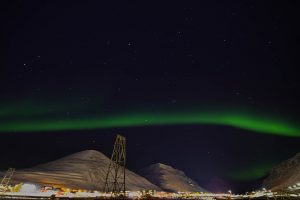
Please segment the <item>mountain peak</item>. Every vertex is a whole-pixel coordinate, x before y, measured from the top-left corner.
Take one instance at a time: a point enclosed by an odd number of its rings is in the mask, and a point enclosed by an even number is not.
[[[80,162],[78,161],[85,162],[83,161],[90,162],[102,162],[106,163],[109,162],[109,158],[107,156],[100,152],[96,150],[82,150],[84,151],[77,152],[70,155],[68,155],[57,160],[60,161],[65,161]],[[53,163],[51,162],[49,163],[44,164],[41,166],[45,165],[49,165],[48,164]]]
[[[142,175],[148,179],[148,180],[162,189],[166,191],[173,192],[183,191],[188,192],[205,191],[207,191],[202,188],[194,181],[190,178],[186,176],[186,175],[183,171],[176,169],[171,166],[161,163],[156,163],[147,167],[142,170]]]
[[[150,167],[154,168],[169,169],[175,169],[173,167],[162,163],[156,163],[149,166]]]
[[[102,158],[107,157],[104,154],[98,151],[94,150],[83,150],[85,151],[81,151],[70,155],[64,158],[70,158],[70,157],[83,159],[86,160],[92,160],[96,159],[100,157]]]

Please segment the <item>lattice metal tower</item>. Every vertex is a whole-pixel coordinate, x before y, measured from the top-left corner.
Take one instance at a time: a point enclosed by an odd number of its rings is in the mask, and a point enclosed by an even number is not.
[[[1,179],[0,188],[4,189],[4,191],[7,190],[9,183],[10,182],[13,175],[15,171],[15,169],[13,168],[9,168],[5,174],[2,180]]]
[[[115,142],[113,151],[108,169],[105,181],[104,189],[104,192],[112,192],[115,194],[125,193],[126,189],[125,184],[126,173],[125,175],[126,152],[126,138],[120,135],[117,135]]]

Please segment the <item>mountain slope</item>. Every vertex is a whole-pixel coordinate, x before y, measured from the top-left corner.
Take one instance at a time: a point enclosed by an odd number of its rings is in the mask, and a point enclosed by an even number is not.
[[[278,165],[273,168],[270,172],[269,175],[263,182],[264,187],[265,187],[272,190],[278,190],[286,188],[300,182],[300,152],[293,157],[287,160],[282,162]]]
[[[17,170],[14,176],[13,175],[13,180],[17,182],[31,182],[38,183],[44,185],[51,185],[55,186],[80,189],[97,190],[102,190],[104,186],[105,180],[106,175],[110,159],[103,154],[97,151],[91,150],[87,150],[85,151],[79,152],[63,158],[59,159],[55,161],[44,164],[32,168],[21,170]],[[126,190],[140,190],[144,189],[151,190],[159,190],[161,189],[154,185],[144,178],[138,175],[133,172],[126,169]]]
[[[147,178],[148,180],[162,189],[166,191],[172,192],[176,192],[181,191],[188,192],[205,191],[205,189],[201,188],[197,183],[188,177],[186,176],[184,172],[173,168],[173,167],[160,163],[159,163],[148,166],[141,171],[141,175]]]

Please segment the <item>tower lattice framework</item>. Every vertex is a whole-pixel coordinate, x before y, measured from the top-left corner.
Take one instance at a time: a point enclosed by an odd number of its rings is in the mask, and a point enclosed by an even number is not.
[[[126,141],[125,137],[118,134],[116,138],[110,162],[106,176],[104,188],[104,192],[111,192],[115,194],[118,194],[125,193],[126,189],[125,179],[126,179],[125,167],[126,161]]]
[[[13,175],[15,171],[15,169],[13,168],[9,168],[5,174],[2,180],[1,179],[0,188],[4,189],[4,191],[7,190],[8,186],[9,186],[9,182],[10,182]]]

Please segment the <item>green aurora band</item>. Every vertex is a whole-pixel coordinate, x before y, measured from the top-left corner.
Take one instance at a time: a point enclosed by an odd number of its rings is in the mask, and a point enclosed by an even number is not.
[[[234,172],[229,175],[229,177],[235,180],[240,181],[246,181],[258,179],[263,177],[266,176],[271,169],[274,165],[275,164],[267,163],[262,163],[256,166],[248,167],[247,167],[244,169],[235,169]]]
[[[79,130],[110,128],[135,127],[142,126],[180,125],[218,125],[229,126],[259,133],[286,136],[300,137],[300,128],[294,124],[284,120],[274,117],[267,117],[260,114],[256,114],[248,112],[240,112],[236,111],[222,111],[218,112],[214,111],[206,112],[208,111],[200,112],[195,111],[187,112],[168,112],[164,111],[160,112],[144,112],[128,113],[116,115],[108,115],[107,117],[99,116],[88,116],[84,117],[82,116],[75,118],[68,117],[58,118],[60,117],[45,118],[37,116],[24,116],[20,119],[14,119],[8,120],[5,118],[5,114],[0,117],[0,132],[22,132],[45,131]]]

